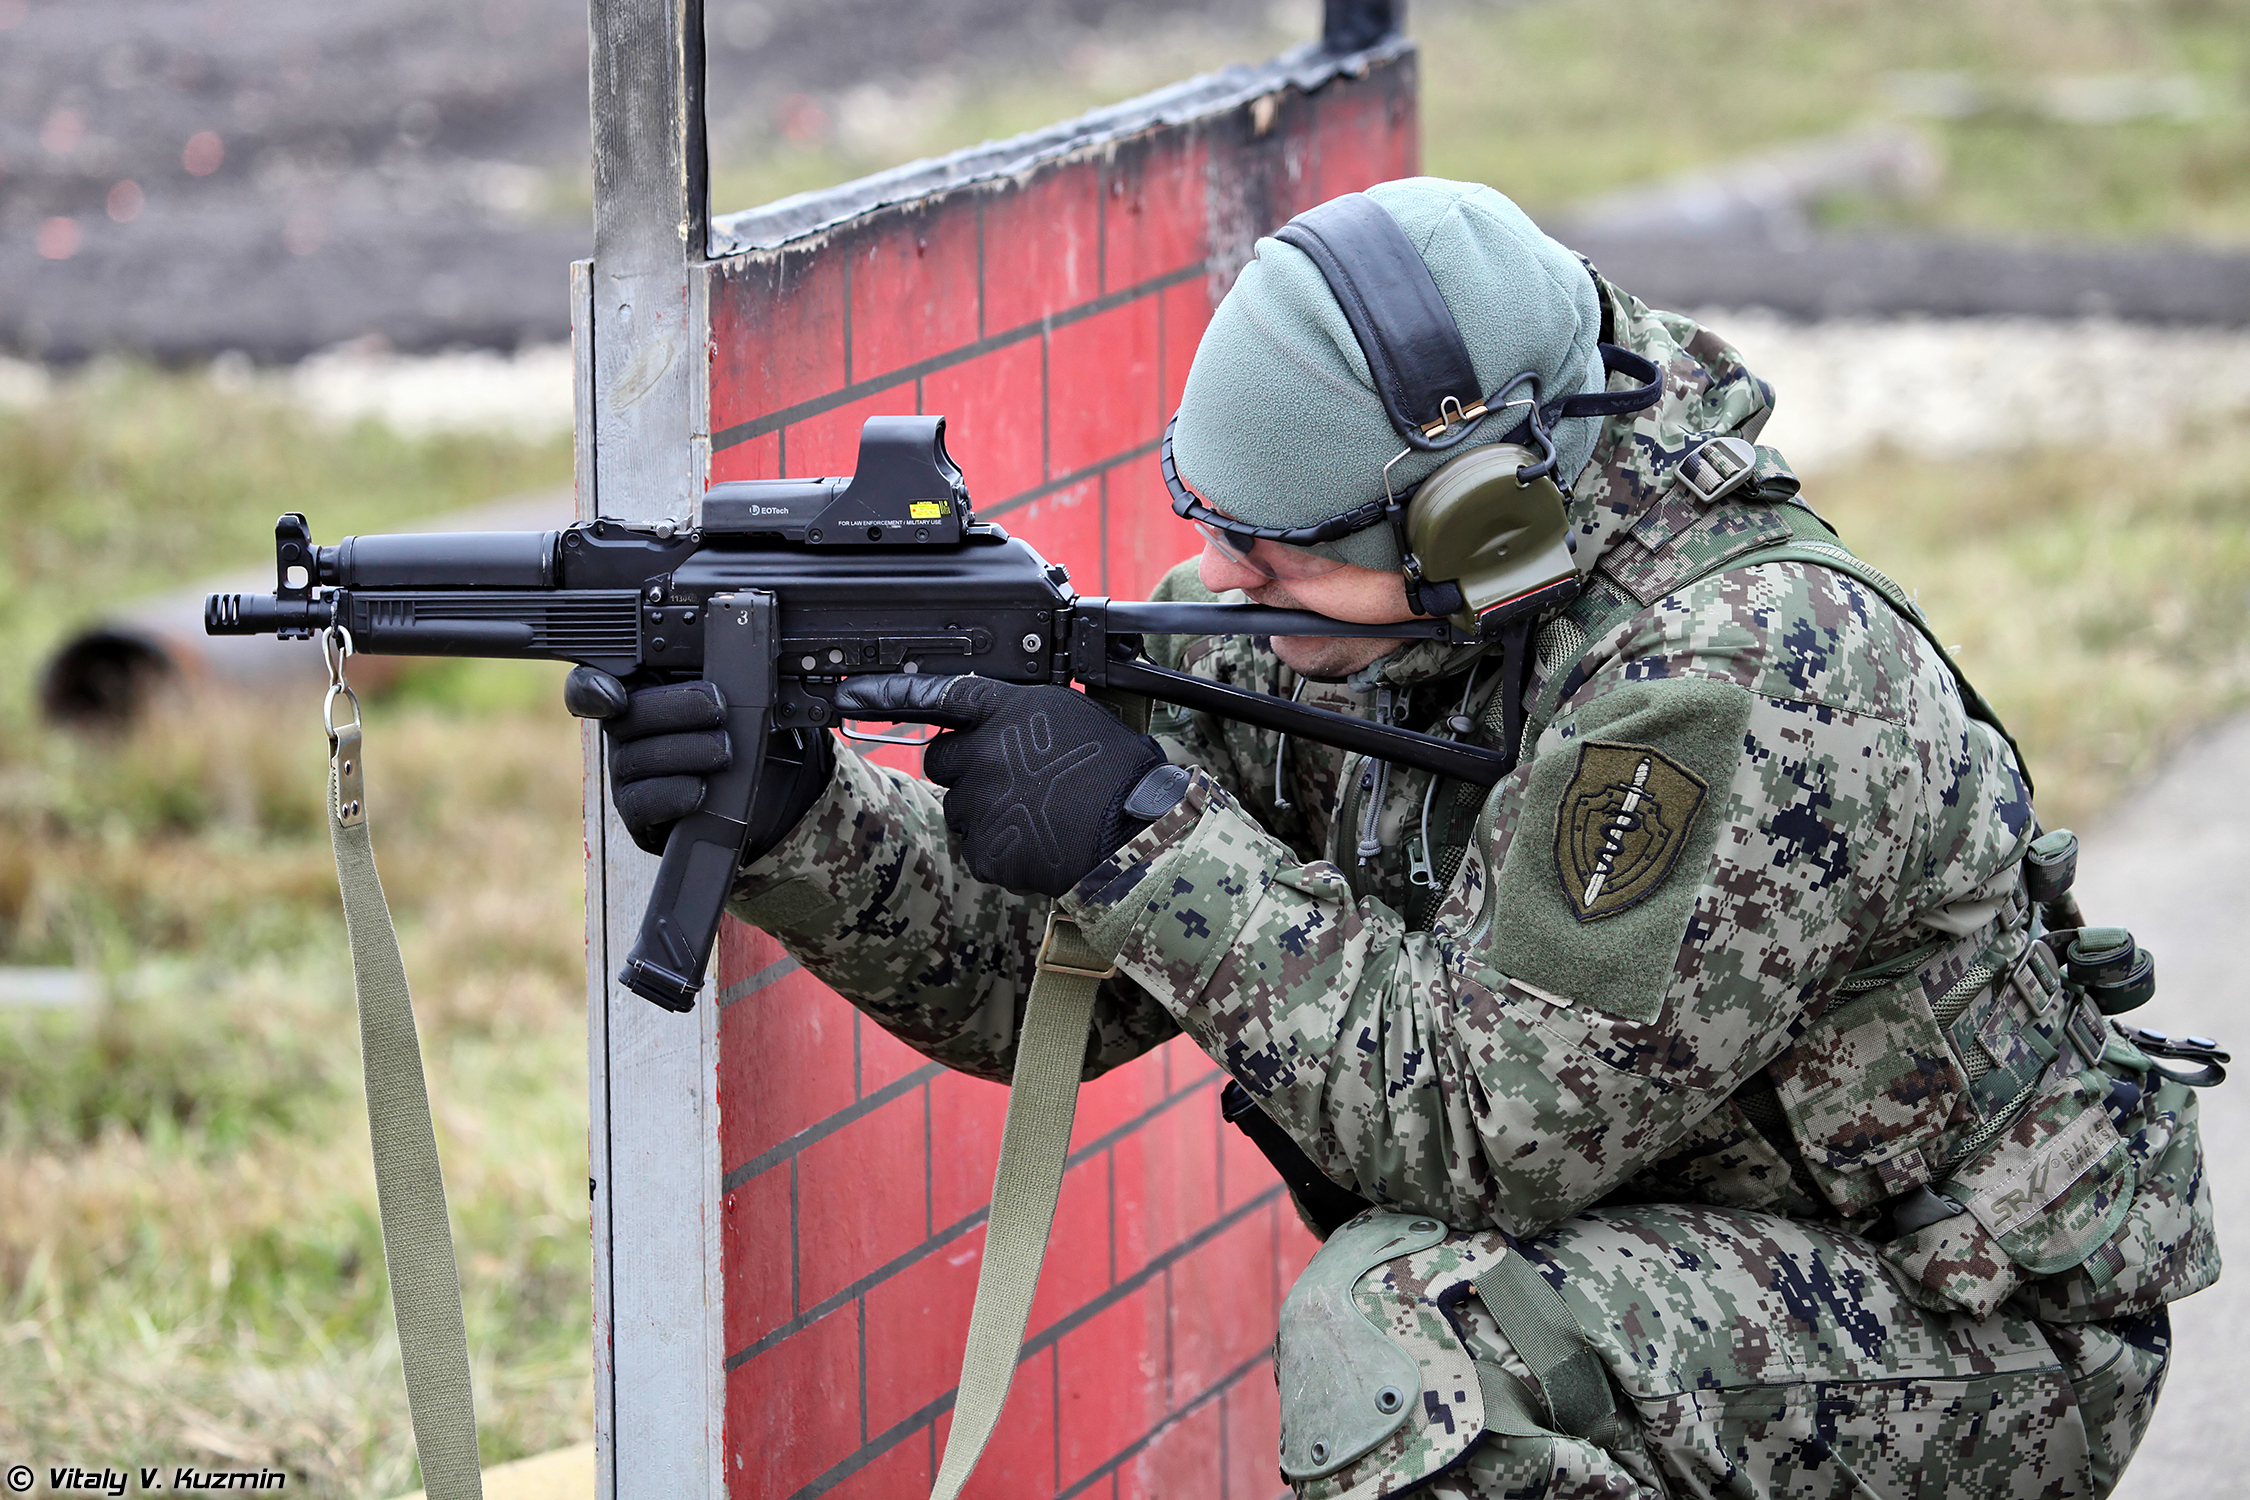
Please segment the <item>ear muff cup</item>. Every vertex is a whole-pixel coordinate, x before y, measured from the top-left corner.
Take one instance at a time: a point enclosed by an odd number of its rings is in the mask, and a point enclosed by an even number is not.
[[[1501,620],[1576,594],[1581,580],[1571,551],[1564,498],[1551,478],[1542,476],[1526,484],[1516,478],[1519,470],[1537,462],[1539,456],[1521,445],[1503,443],[1478,446],[1447,461],[1422,482],[1408,507],[1407,540],[1427,579],[1456,584],[1465,606],[1451,618],[1465,629],[1488,631]]]

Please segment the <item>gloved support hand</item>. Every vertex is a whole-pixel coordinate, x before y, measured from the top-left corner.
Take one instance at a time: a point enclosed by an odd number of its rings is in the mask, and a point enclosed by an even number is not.
[[[938,724],[944,729],[925,749],[924,772],[946,789],[945,820],[978,879],[1014,890],[1059,897],[1178,799],[1189,781],[1186,771],[1169,766],[1153,738],[1130,731],[1102,708],[1076,691],[1056,686],[1026,686],[973,676],[947,677],[902,674],[851,679],[838,688],[835,704],[844,717]]]
[[[646,853],[662,854],[673,823],[699,808],[705,795],[704,777],[730,765],[733,747],[723,726],[725,707],[717,686],[703,680],[630,690],[615,676],[581,665],[569,674],[564,687],[565,706],[577,717],[599,719],[610,745],[609,764],[612,800],[629,835]],[[824,790],[833,767],[833,752],[825,732],[789,730],[771,734],[743,857],[745,864],[780,843]]]

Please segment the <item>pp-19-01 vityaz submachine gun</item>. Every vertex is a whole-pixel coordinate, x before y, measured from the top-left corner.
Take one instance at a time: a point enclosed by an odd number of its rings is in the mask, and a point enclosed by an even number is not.
[[[1252,604],[1125,602],[1073,593],[1067,572],[997,526],[977,521],[937,416],[869,418],[853,476],[721,483],[709,489],[693,527],[586,521],[557,531],[360,536],[317,546],[301,513],[277,522],[276,593],[210,595],[204,620],[209,634],[305,638],[340,629],[358,653],[558,660],[593,666],[638,685],[705,678],[721,690],[733,764],[708,778],[703,806],[672,828],[637,940],[619,977],[625,986],[668,1010],[693,1009],[746,836],[770,730],[821,729],[835,722],[834,689],[844,677],[874,673],[974,674],[1022,684],[1071,684],[1137,694],[1489,786],[1509,764],[1492,750],[1352,718],[1156,666],[1141,654],[1144,633],[1473,638],[1443,618],[1369,626]]]

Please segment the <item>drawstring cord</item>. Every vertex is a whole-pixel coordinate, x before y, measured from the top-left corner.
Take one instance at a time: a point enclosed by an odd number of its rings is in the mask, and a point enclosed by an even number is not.
[[[1418,835],[1410,851],[1408,883],[1427,887],[1433,884],[1433,872],[1429,860],[1428,824],[1435,788],[1440,778],[1433,773],[1427,782],[1421,806]],[[1474,726],[1468,715],[1469,706],[1474,699],[1477,677],[1477,668],[1472,663],[1457,712],[1442,725],[1449,738],[1458,739],[1472,730]]]
[[[1363,773],[1368,792],[1357,851],[1358,864],[1369,865],[1381,853],[1380,820],[1391,767],[1387,760],[1371,759]],[[1374,716],[1377,723],[1386,727],[1392,724],[1396,715],[1397,692],[1389,686],[1376,689]]]
[[[1284,768],[1289,735],[1283,730],[1277,744],[1274,786],[1274,804],[1278,810],[1289,810],[1294,807],[1284,791]],[[1290,700],[1294,704],[1300,702],[1307,680],[1300,675]]]

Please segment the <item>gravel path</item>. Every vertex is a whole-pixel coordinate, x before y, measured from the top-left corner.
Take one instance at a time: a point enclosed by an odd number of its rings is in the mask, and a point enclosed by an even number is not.
[[[1807,473],[1849,461],[1886,444],[1942,458],[2037,445],[2155,443],[2200,419],[2250,414],[2250,329],[2172,328],[2100,320],[2060,321],[2009,318],[1787,321],[1765,312],[1706,310],[1696,316],[1739,346],[1750,366],[1779,393],[1775,413],[1761,436]]]
[[[2193,743],[2085,837],[2077,886],[2083,909],[2097,922],[2128,926],[2158,959],[2159,995],[2135,1020],[2170,1032],[2216,1036],[2250,1064],[2250,982],[2232,939],[2250,929],[2250,802],[2232,793],[2250,780],[2250,719],[2245,717]],[[2250,1338],[2250,1257],[2237,1256],[2222,1282],[2173,1308],[2176,1355],[2150,1434],[2115,1494],[2117,1500],[2220,1500],[2243,1494],[2250,1469],[2250,1426],[2242,1422],[2235,1376]],[[2223,1245],[2237,1253],[2250,1217],[2250,1174],[2243,1147],[2250,1142],[2250,1081],[2240,1066],[2229,1083],[2200,1094],[2202,1128]]]

